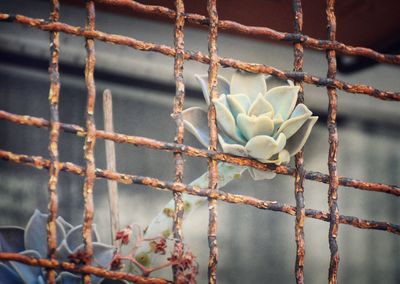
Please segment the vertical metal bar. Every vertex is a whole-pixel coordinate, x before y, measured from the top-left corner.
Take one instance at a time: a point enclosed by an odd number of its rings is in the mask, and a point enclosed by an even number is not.
[[[217,5],[216,0],[208,0],[207,9],[210,21],[209,26],[208,47],[210,59],[210,62],[208,74],[208,79],[210,98],[210,103],[208,111],[208,124],[210,131],[210,141],[209,150],[217,150],[217,140],[218,134],[216,122],[216,111],[212,100],[218,96],[217,89],[218,58],[217,53],[218,20]],[[213,199],[209,199],[208,205],[209,209],[208,241],[210,250],[208,266],[208,279],[209,283],[217,283],[217,277],[218,248],[217,243],[217,200]],[[217,161],[210,158],[208,163],[209,171],[209,188],[216,190],[217,188],[218,175],[217,168]]]
[[[305,215],[304,192],[304,188],[303,184],[305,171],[303,166],[304,162],[304,158],[303,149],[295,155],[295,190],[296,208],[295,231],[296,252],[295,273],[296,283],[304,283],[304,263],[305,251],[304,228]],[[294,32],[299,34],[302,32],[303,22],[303,16],[301,0],[292,0],[292,6],[294,14]],[[294,71],[303,72],[303,57],[304,51],[302,43],[296,42],[294,45]],[[300,87],[297,104],[304,102],[304,87],[302,81],[298,81],[294,84]]]
[[[116,181],[111,180],[107,180],[108,190],[108,195],[110,210],[111,236],[111,240],[115,247],[118,247],[119,241],[116,240],[116,234],[120,227],[119,217],[118,194],[118,186]],[[105,131],[110,132],[114,132],[113,117],[112,98],[112,94],[110,90],[106,89],[103,93],[103,103],[104,125]],[[105,143],[106,157],[107,169],[116,172],[116,162],[115,145],[114,141],[106,140]]]
[[[93,256],[92,229],[93,217],[94,213],[93,196],[93,189],[95,178],[95,171],[94,150],[96,139],[95,134],[96,130],[94,118],[94,112],[96,93],[94,78],[95,57],[94,40],[92,39],[86,38],[86,49],[87,53],[85,71],[85,77],[88,95],[87,98],[86,121],[87,136],[86,137],[84,147],[84,157],[86,162],[85,175],[85,179],[83,191],[84,205],[83,241],[85,248],[85,260],[86,264],[90,264]],[[87,16],[85,30],[94,30],[95,24],[95,7],[93,1],[86,1]],[[83,275],[83,282],[87,284],[91,283],[91,276],[90,275]]]
[[[175,48],[174,73],[176,89],[176,94],[174,100],[173,114],[172,115],[175,120],[176,126],[176,135],[174,141],[176,143],[182,144],[184,139],[184,127],[182,115],[185,94],[185,90],[183,74],[184,58],[184,26],[185,22],[184,9],[184,4],[183,0],[175,0],[176,11],[175,32],[174,36]],[[184,203],[182,197],[182,193],[174,192],[175,212],[173,222],[173,234],[175,241],[175,249],[178,249],[178,246],[182,245],[182,227],[184,211]],[[175,182],[182,182],[184,170],[184,162],[182,152],[174,152],[175,162]],[[182,272],[179,268],[179,265],[172,265],[174,281],[176,284]]]
[[[338,189],[337,160],[338,134],[336,121],[337,113],[337,96],[336,89],[332,87],[327,87],[327,91],[329,99],[328,116],[327,125],[329,133],[329,153],[328,158],[329,180],[329,187],[328,200],[330,216],[329,239],[329,247],[331,251],[329,273],[329,283],[332,284],[337,283],[337,276],[339,265],[339,254],[337,240],[339,217],[339,211],[337,202],[338,196],[337,187]],[[335,0],[327,0],[326,12],[328,25],[327,25],[329,40],[334,41],[336,40],[336,20],[334,10]],[[337,67],[336,62],[336,54],[335,50],[327,50],[326,54],[328,63],[328,68],[327,77],[330,79],[335,79]]]
[[[51,57],[49,65],[50,87],[49,91],[50,119],[50,126],[49,145],[48,147],[51,163],[49,171],[48,190],[49,197],[48,210],[49,211],[47,228],[48,254],[48,259],[55,259],[55,254],[57,246],[57,240],[56,221],[58,209],[57,187],[60,168],[58,149],[58,142],[60,133],[59,110],[59,95],[60,91],[59,68],[59,32],[50,32],[50,49]],[[59,20],[59,0],[51,0],[51,8],[50,21],[55,22]],[[56,275],[56,271],[53,269],[47,269],[47,279],[48,283],[55,283]]]

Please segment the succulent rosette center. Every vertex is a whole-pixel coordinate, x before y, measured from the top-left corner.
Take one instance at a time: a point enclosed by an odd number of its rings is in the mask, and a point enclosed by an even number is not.
[[[223,76],[218,76],[218,98],[213,100],[216,110],[219,133],[218,140],[220,148],[227,153],[239,156],[254,158],[261,162],[277,164],[288,163],[291,157],[301,150],[308,138],[312,129],[318,118],[303,104],[296,104],[298,96],[299,88],[288,81],[281,80],[276,77],[237,71],[228,82]],[[209,144],[209,132],[207,124],[207,111],[200,107],[192,107],[183,112],[185,127],[207,148]],[[210,97],[208,89],[208,75],[195,75],[201,86],[206,103],[210,105]],[[251,175],[255,179],[274,178],[273,173],[249,169]]]

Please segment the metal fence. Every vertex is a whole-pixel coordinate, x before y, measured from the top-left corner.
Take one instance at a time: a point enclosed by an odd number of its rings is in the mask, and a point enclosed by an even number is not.
[[[362,56],[387,64],[400,64],[400,55],[383,54],[367,48],[349,46],[336,41],[336,23],[334,9],[334,0],[326,0],[327,40],[316,39],[302,34],[303,14],[300,0],[292,0],[294,33],[281,32],[265,27],[246,26],[233,21],[219,20],[215,0],[208,0],[207,8],[208,16],[185,13],[183,0],[176,0],[176,11],[160,6],[145,5],[131,0],[102,0],[86,1],[87,18],[85,27],[71,26],[60,21],[59,0],[51,0],[51,11],[49,20],[31,18],[23,15],[11,15],[0,12],[0,21],[20,24],[50,32],[51,36],[49,73],[50,77],[49,103],[50,119],[15,114],[0,110],[0,119],[16,123],[48,129],[50,133],[49,148],[50,160],[37,156],[29,156],[0,149],[0,157],[4,160],[49,170],[48,193],[49,198],[48,241],[49,254],[47,259],[37,259],[15,253],[0,253],[0,259],[17,261],[46,268],[49,283],[55,283],[56,268],[82,274],[84,283],[90,283],[91,274],[107,278],[130,280],[139,283],[170,283],[165,279],[147,277],[109,270],[91,265],[93,250],[92,240],[93,200],[93,186],[95,178],[102,178],[128,184],[135,183],[158,189],[166,189],[172,191],[176,204],[174,223],[174,238],[182,240],[182,218],[183,212],[182,193],[207,197],[209,201],[209,256],[208,271],[209,283],[217,283],[218,248],[217,243],[217,201],[249,205],[260,209],[276,211],[295,216],[295,230],[296,252],[295,275],[297,284],[305,282],[303,269],[305,252],[304,231],[304,218],[313,218],[329,223],[329,242],[330,254],[329,283],[336,283],[339,264],[339,252],[337,242],[339,224],[345,224],[361,229],[381,230],[400,235],[400,225],[340,215],[337,203],[339,185],[352,189],[380,192],[400,197],[400,186],[369,182],[338,176],[336,167],[337,161],[338,132],[336,123],[337,107],[337,89],[345,92],[371,96],[381,100],[400,101],[400,92],[378,90],[371,86],[347,83],[336,79],[336,52],[353,56]],[[209,111],[210,145],[208,151],[183,144],[183,127],[182,112],[185,94],[183,66],[186,59],[209,65],[209,88],[212,98],[217,96],[217,77],[219,65],[250,72],[269,74],[292,81],[300,87],[298,104],[304,102],[303,83],[326,87],[329,100],[327,125],[329,133],[328,174],[305,170],[302,151],[296,155],[294,168],[288,166],[265,164],[251,159],[234,156],[217,151],[217,135],[215,107],[211,104]],[[95,40],[109,43],[128,46],[138,50],[156,52],[175,58],[174,66],[176,86],[173,113],[176,123],[176,136],[174,142],[167,142],[96,129],[94,118],[96,91],[93,73],[95,68]],[[56,221],[58,205],[57,189],[58,177],[60,170],[85,177],[83,192],[84,208],[83,238],[86,256],[84,266],[66,262],[59,263],[55,258],[56,240]],[[60,87],[58,66],[59,62],[59,32],[86,38],[86,53],[87,51],[85,74],[87,90],[86,127],[59,122],[58,118]],[[96,168],[94,154],[96,139],[100,139],[174,153],[176,169],[174,182],[143,176],[132,175]],[[261,170],[294,177],[295,206],[275,201],[262,200],[249,196],[228,193],[217,189],[217,161],[252,167]],[[120,35],[105,33],[95,29],[95,2],[119,7],[146,14],[163,16],[175,21],[175,47],[160,45]],[[263,37],[275,41],[292,42],[294,47],[294,71],[285,72],[264,64],[250,63],[217,55],[217,30],[229,30],[244,34]],[[61,131],[85,137],[84,152],[85,165],[81,166],[68,162],[58,161],[58,139]],[[205,189],[181,183],[184,169],[183,155],[206,158],[209,164],[209,186]],[[328,198],[329,212],[305,208],[303,179],[329,184]],[[209,27],[208,54],[185,51],[184,46],[184,26],[186,22]],[[327,77],[319,77],[303,71],[303,47],[325,51],[328,63]]]

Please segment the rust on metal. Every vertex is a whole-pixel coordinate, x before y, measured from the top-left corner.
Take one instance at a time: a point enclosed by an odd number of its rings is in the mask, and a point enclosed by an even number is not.
[[[331,49],[342,53],[346,55],[361,56],[367,57],[379,62],[391,64],[400,64],[400,55],[384,54],[371,49],[370,48],[349,46],[335,40],[322,40],[313,38],[307,35],[296,33],[280,32],[267,27],[249,26],[241,24],[237,22],[229,20],[220,20],[218,23],[218,29],[225,30],[234,31],[242,34],[256,36],[263,36],[268,39],[276,41],[293,42],[301,42],[304,46],[318,50],[322,50]],[[150,5],[143,4],[132,0],[95,0],[95,2],[116,6],[124,7],[130,9],[135,12],[140,12],[145,14],[162,15],[173,20],[175,19],[176,15],[175,11],[162,6]],[[195,13],[186,13],[186,20],[191,23],[199,25],[209,25],[209,18]]]
[[[96,168],[96,177],[101,178],[114,180],[120,183],[127,184],[138,184],[147,186],[161,190],[167,190],[186,193],[215,199],[234,204],[245,204],[259,209],[270,210],[285,213],[294,216],[296,211],[294,206],[289,205],[273,201],[267,201],[248,196],[228,193],[221,190],[217,190],[206,188],[200,188],[196,186],[192,186],[179,183],[164,181],[155,178],[124,174]],[[356,217],[340,215],[338,223],[350,225],[357,228],[364,229],[371,229],[385,231],[395,234],[400,235],[400,225],[391,223],[367,220]],[[0,159],[6,160],[14,163],[28,165],[38,169],[50,169],[50,161],[39,156],[33,156],[17,154],[0,149]],[[60,163],[60,170],[82,176],[85,176],[85,169],[82,167],[70,162]],[[312,209],[306,209],[305,212],[306,217],[329,222],[330,218],[330,213]]]
[[[248,158],[240,157],[215,151],[200,149],[194,147],[181,144],[165,142],[152,139],[146,137],[134,136],[117,133],[113,133],[100,130],[96,130],[96,138],[110,140],[119,143],[146,147],[152,149],[171,152],[179,151],[189,156],[207,158],[212,158],[219,161],[226,162],[238,165],[254,167],[254,168],[265,171],[272,171],[278,174],[293,176],[295,175],[295,168],[282,165],[278,166],[271,164],[264,164],[258,161]],[[347,177],[339,177],[339,185],[353,189],[357,189],[369,191],[381,192],[397,196],[400,196],[400,187],[397,185],[390,185],[363,181]],[[9,121],[15,123],[34,126],[45,129],[49,128],[49,121],[44,119],[30,116],[13,114],[0,109],[0,119]],[[65,132],[84,137],[86,136],[86,130],[82,127],[77,125],[71,124],[60,123],[60,129]],[[329,175],[315,171],[305,171],[305,179],[329,184]]]
[[[360,84],[352,84],[340,80],[321,77],[303,72],[285,72],[274,67],[263,64],[255,63],[250,63],[235,59],[230,58],[218,57],[218,60],[221,66],[229,67],[254,73],[260,73],[273,75],[285,80],[300,81],[309,84],[320,86],[334,87],[349,93],[362,94],[383,100],[389,100],[400,101],[400,93],[398,92],[380,90],[368,85]],[[110,34],[98,31],[85,30],[80,27],[73,26],[60,22],[54,23],[50,23],[41,19],[32,18],[21,15],[12,15],[0,13],[0,21],[10,21],[27,25],[47,31],[58,31],[77,36],[82,36],[87,38],[91,38],[110,43],[129,46],[135,49],[143,51],[151,51],[160,53],[171,57],[175,57],[175,49],[169,46],[161,44],[162,45],[142,41],[129,37],[114,34]],[[184,60],[192,60],[206,64],[210,64],[210,57],[200,52],[193,52],[185,51]]]
[[[122,272],[111,271],[101,267],[97,266],[85,265],[81,266],[70,262],[60,262],[56,260],[45,259],[41,258],[35,258],[24,255],[17,253],[4,252],[0,252],[0,260],[11,260],[20,262],[29,265],[34,266],[38,266],[50,269],[60,269],[74,273],[79,274],[92,274],[103,278],[114,279],[126,280],[131,281],[135,283],[148,284],[164,284],[171,283],[173,282],[160,278],[145,277],[138,275]]]
[[[216,110],[213,102],[218,96],[217,86],[218,64],[217,46],[218,26],[217,0],[208,0],[207,5],[207,9],[210,20],[208,38],[208,47],[210,62],[209,61],[208,80],[208,87],[210,95],[210,104],[208,110],[208,123],[210,139],[209,151],[217,151],[218,135],[216,116]],[[212,284],[217,283],[217,270],[218,256],[217,233],[218,218],[217,203],[216,199],[209,198],[208,203],[209,214],[208,235],[209,254],[208,267],[208,283]],[[218,183],[217,159],[209,158],[208,162],[209,180],[209,188],[213,191],[217,191]]]
[[[327,90],[329,101],[327,126],[329,134],[328,142],[329,142],[328,164],[329,176],[329,184],[328,201],[330,217],[331,215],[328,239],[329,237],[330,259],[329,274],[328,278],[330,284],[336,284],[338,281],[339,255],[337,240],[339,222],[338,193],[338,187],[339,181],[337,173],[337,161],[338,133],[336,121],[337,113],[337,96],[336,89],[328,86]],[[326,4],[327,26],[329,40],[335,41],[336,37],[336,21],[334,9],[335,0],[327,0]],[[335,50],[327,50],[326,53],[328,64],[328,68],[327,77],[331,79],[335,79],[337,66],[336,63],[336,55]]]
[[[50,260],[54,260],[57,246],[57,236],[56,223],[58,208],[57,188],[59,172],[59,165],[58,142],[60,133],[59,112],[60,77],[59,72],[59,32],[50,32],[50,61],[49,68],[50,86],[48,99],[49,99],[50,110],[49,133],[50,131],[48,149],[51,162],[49,171],[48,190],[48,217],[47,230],[48,252],[48,257]],[[51,5],[50,22],[55,22],[59,21],[59,0],[52,0]],[[47,270],[47,282],[53,284],[56,282],[56,271],[51,268]]]
[[[184,104],[185,92],[185,88],[183,75],[184,59],[184,28],[185,20],[184,13],[185,13],[183,0],[175,0],[176,13],[175,30],[174,39],[176,54],[175,52],[174,70],[174,74],[176,91],[174,101],[174,105],[172,117],[174,118],[176,125],[176,134],[174,142],[178,144],[183,144],[184,140],[184,126],[182,113]],[[184,209],[184,204],[181,192],[174,192],[175,211],[173,218],[173,234],[175,242],[174,246],[174,250],[177,251],[181,248],[183,236],[182,232]],[[175,182],[182,183],[184,172],[184,162],[183,155],[181,151],[174,152],[175,162]],[[177,265],[172,265],[174,282],[178,282],[183,276],[181,266]]]
[[[83,283],[90,283],[90,274],[111,279],[122,279],[138,283],[172,283],[167,280],[111,271],[92,265],[91,259],[93,254],[92,229],[94,207],[93,202],[94,183],[96,178],[127,184],[137,184],[173,192],[175,203],[173,230],[177,245],[182,239],[183,193],[200,196],[209,199],[209,218],[208,239],[210,251],[208,267],[208,283],[216,283],[218,255],[217,238],[217,200],[233,204],[244,204],[255,208],[288,214],[295,217],[296,265],[295,273],[296,283],[304,283],[304,218],[312,218],[329,223],[329,240],[330,254],[329,283],[336,283],[339,264],[337,238],[339,224],[346,224],[356,228],[378,230],[400,235],[400,225],[338,214],[338,185],[354,189],[379,192],[400,196],[400,186],[376,183],[338,176],[337,167],[337,149],[339,141],[336,122],[337,110],[337,89],[349,93],[363,94],[383,100],[400,101],[400,92],[384,91],[362,84],[353,84],[336,79],[336,52],[367,57],[379,62],[400,65],[400,55],[383,54],[368,48],[348,46],[336,40],[336,21],[334,11],[334,0],[327,0],[326,10],[329,40],[318,40],[302,33],[303,14],[300,0],[293,0],[294,33],[281,32],[265,27],[248,26],[232,21],[218,19],[216,0],[208,0],[207,8],[208,16],[185,12],[183,0],[175,0],[176,11],[166,7],[144,4],[129,0],[86,0],[87,18],[85,27],[72,26],[59,21],[59,0],[51,0],[51,13],[48,21],[25,16],[0,13],[0,22],[17,23],[50,32],[51,37],[49,74],[50,78],[49,100],[50,108],[50,119],[15,114],[0,110],[0,120],[39,127],[49,130],[49,159],[39,156],[31,156],[0,150],[0,159],[49,171],[48,191],[49,195],[48,209],[49,213],[47,230],[49,259],[37,259],[14,253],[0,252],[0,259],[18,261],[29,265],[46,267],[48,283],[55,283],[56,271],[64,270],[83,275]],[[214,105],[210,103],[208,115],[210,134],[210,149],[200,149],[182,144],[184,131],[182,114],[185,92],[183,77],[183,66],[186,59],[209,65],[209,89],[211,100],[217,97],[217,74],[219,65],[249,72],[268,74],[292,81],[300,87],[298,103],[304,103],[303,83],[326,87],[329,99],[328,116],[329,145],[328,164],[329,174],[305,170],[302,150],[295,158],[295,168],[283,165],[264,164],[253,159],[226,154],[217,151],[217,139],[216,114]],[[176,123],[176,136],[173,143],[160,141],[144,137],[115,133],[108,126],[104,130],[95,130],[94,109],[96,93],[93,73],[96,59],[93,40],[128,46],[137,50],[157,52],[175,59],[174,69],[176,90],[172,115]],[[87,260],[81,267],[66,262],[60,263],[55,259],[56,239],[55,221],[57,216],[57,187],[59,171],[64,171],[84,177],[84,211],[83,238]],[[60,32],[85,38],[87,52],[85,74],[88,95],[85,127],[60,122],[58,114],[60,86],[58,65]],[[173,153],[175,158],[175,179],[171,182],[149,177],[118,173],[115,168],[101,169],[95,167],[94,150],[96,139],[104,139],[108,142],[133,145]],[[142,41],[129,37],[95,30],[94,2],[115,6],[122,6],[141,13],[163,15],[175,21],[175,47]],[[226,162],[295,177],[295,206],[276,201],[262,200],[249,196],[229,193],[218,189],[217,180],[217,161]],[[292,42],[294,46],[294,70],[285,72],[272,66],[217,56],[217,38],[219,29],[236,31],[242,34],[263,36],[274,41]],[[85,138],[84,155],[85,167],[68,162],[59,162],[58,143],[60,130]],[[209,184],[207,189],[183,184],[184,159],[183,155],[204,158],[209,160]],[[329,184],[328,200],[329,212],[305,208],[303,179]],[[184,22],[193,23],[209,27],[208,53],[184,51]],[[303,47],[326,51],[328,70],[326,78],[303,72]],[[174,267],[174,283],[181,283],[179,271]]]
[[[94,150],[96,139],[96,130],[94,118],[94,113],[96,93],[94,78],[94,69],[96,60],[95,56],[94,39],[86,38],[86,51],[87,53],[85,71],[85,78],[87,90],[86,124],[87,133],[85,138],[84,151],[84,158],[86,162],[85,173],[85,178],[83,191],[84,207],[84,219],[82,231],[83,240],[85,252],[87,256],[86,265],[91,264],[93,256],[93,251],[92,228],[94,212],[93,194],[93,190],[96,173],[94,154]],[[85,31],[93,31],[95,27],[95,9],[93,1],[87,1],[86,6],[87,14]],[[91,283],[91,278],[90,274],[83,274],[83,283],[87,284]]]
[[[304,187],[303,183],[304,179],[304,158],[303,149],[295,155],[295,170],[294,174],[295,178],[295,193],[296,207],[295,230],[296,253],[295,270],[295,275],[296,283],[300,284],[304,284],[304,268],[305,248],[304,229],[305,215],[304,192]],[[292,0],[292,7],[294,15],[294,32],[297,34],[301,34],[303,25],[303,14],[301,0]],[[304,59],[303,58],[304,50],[302,42],[297,42],[293,44],[294,48],[294,72],[302,72]],[[298,97],[297,104],[304,103],[304,87],[302,82],[295,80],[295,85],[300,87]]]

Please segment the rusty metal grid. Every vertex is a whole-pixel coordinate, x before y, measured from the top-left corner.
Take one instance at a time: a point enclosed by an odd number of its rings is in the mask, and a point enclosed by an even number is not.
[[[367,48],[349,46],[336,41],[336,23],[334,11],[334,0],[326,0],[327,40],[316,39],[302,34],[303,17],[301,0],[292,0],[294,29],[292,33],[276,31],[267,27],[246,26],[233,21],[219,20],[216,0],[208,0],[207,6],[208,16],[185,13],[184,0],[175,0],[176,11],[160,6],[152,6],[129,0],[86,0],[87,19],[85,27],[76,27],[60,22],[59,0],[51,0],[51,12],[48,20],[31,18],[26,16],[0,13],[0,21],[17,23],[50,32],[50,84],[49,97],[50,119],[15,114],[0,110],[0,119],[15,123],[49,129],[49,159],[10,152],[0,148],[0,158],[7,161],[18,163],[49,171],[48,191],[49,197],[49,215],[47,228],[49,253],[47,259],[37,259],[14,253],[0,253],[0,259],[20,261],[26,264],[47,268],[47,283],[55,283],[56,268],[82,274],[84,283],[90,283],[91,274],[106,278],[123,279],[140,283],[170,283],[169,280],[117,272],[90,265],[93,252],[91,233],[94,209],[93,200],[93,186],[95,178],[102,178],[126,184],[139,184],[158,189],[167,189],[173,193],[176,205],[172,232],[178,244],[182,239],[183,193],[207,197],[209,201],[209,227],[208,232],[209,252],[208,273],[209,283],[217,283],[218,246],[217,241],[217,200],[237,204],[244,204],[261,209],[284,213],[295,216],[295,236],[296,248],[295,277],[296,283],[304,283],[304,221],[307,217],[329,222],[329,246],[331,254],[328,277],[329,283],[336,283],[339,264],[338,246],[336,241],[339,224],[346,224],[361,229],[381,230],[400,235],[400,224],[361,219],[357,217],[340,215],[337,204],[339,184],[345,188],[380,192],[400,197],[400,186],[369,182],[338,176],[336,167],[338,139],[336,120],[337,106],[337,89],[350,93],[368,95],[383,100],[400,101],[400,92],[378,90],[371,86],[347,83],[336,79],[336,53],[368,57],[378,62],[400,65],[400,55],[383,54]],[[329,133],[328,174],[306,170],[304,164],[303,150],[295,156],[295,167],[267,164],[250,159],[217,152],[216,112],[212,103],[209,108],[210,148],[206,150],[185,145],[183,139],[184,132],[182,114],[185,95],[183,68],[185,59],[209,65],[209,89],[212,98],[217,96],[217,75],[219,66],[230,67],[251,72],[269,74],[294,81],[300,88],[298,103],[304,102],[303,83],[326,87],[329,101],[327,126]],[[94,118],[94,107],[96,96],[94,77],[96,40],[128,46],[138,50],[157,52],[174,58],[174,70],[176,90],[172,115],[176,123],[176,135],[173,143],[96,129]],[[60,263],[55,259],[56,237],[55,223],[58,208],[57,185],[60,170],[85,177],[83,194],[84,208],[83,240],[85,247],[85,262],[82,266],[66,262]],[[85,77],[87,89],[86,127],[59,122],[58,114],[60,89],[58,65],[60,32],[86,38],[86,58]],[[175,160],[175,181],[165,181],[149,177],[125,174],[95,167],[94,150],[96,139],[105,139],[113,142],[145,147],[156,150],[172,152]],[[296,202],[295,206],[274,201],[262,200],[249,196],[230,193],[217,189],[217,161],[222,161],[294,177],[294,191]],[[112,6],[119,6],[141,13],[162,15],[175,21],[174,47],[146,42],[120,35],[105,33],[95,29],[95,2]],[[230,30],[249,35],[260,35],[274,41],[292,42],[294,49],[294,71],[285,72],[268,65],[244,62],[236,59],[223,57],[217,54],[217,42],[218,30]],[[58,140],[61,131],[85,138],[84,151],[85,167],[58,160]],[[200,188],[182,183],[184,168],[183,155],[206,158],[209,164],[209,188]],[[328,197],[329,213],[304,207],[304,179],[329,184]],[[185,51],[184,46],[184,26],[186,22],[209,27],[208,54]],[[327,77],[321,77],[303,72],[303,59],[304,47],[325,51],[328,64]],[[180,272],[178,267],[173,267],[175,283]]]

